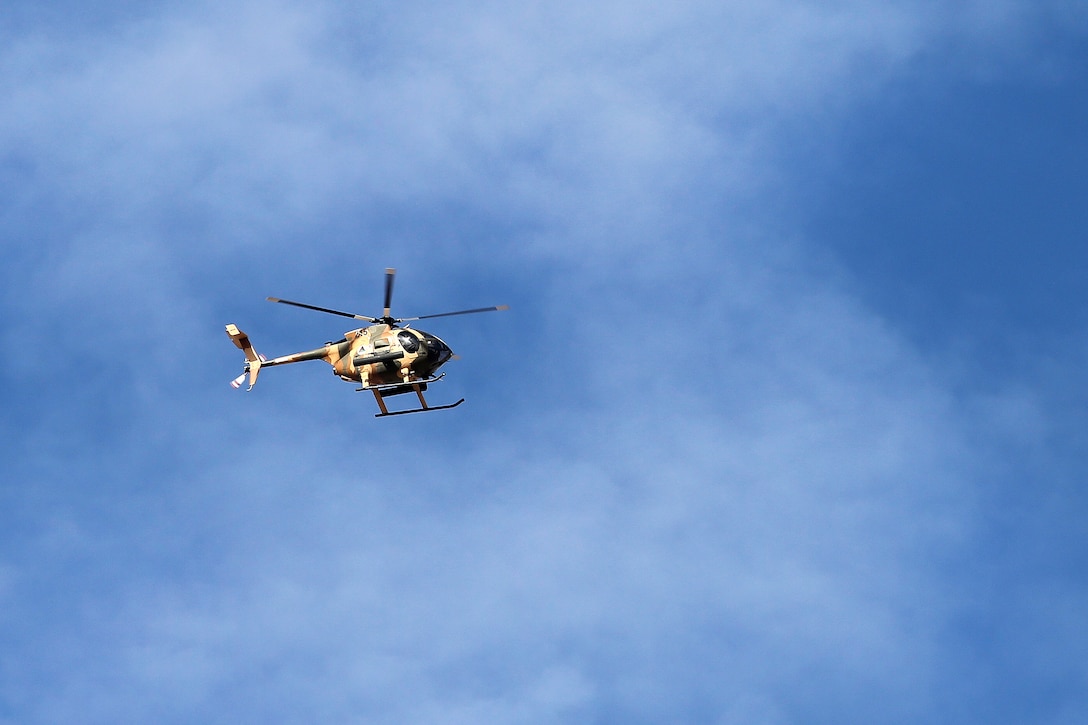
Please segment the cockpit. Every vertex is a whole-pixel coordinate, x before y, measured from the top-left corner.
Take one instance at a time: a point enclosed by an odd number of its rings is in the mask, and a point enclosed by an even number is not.
[[[436,365],[442,364],[452,357],[452,351],[443,341],[436,337],[427,333],[421,333],[423,337],[423,343],[428,352],[428,356],[432,358]]]
[[[396,334],[396,342],[408,355],[417,355],[425,358],[432,368],[442,364],[451,358],[453,354],[451,349],[439,338],[423,331],[401,329]]]

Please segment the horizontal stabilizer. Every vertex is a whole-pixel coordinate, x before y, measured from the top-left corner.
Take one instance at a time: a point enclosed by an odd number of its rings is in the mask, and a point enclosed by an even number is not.
[[[259,359],[258,355],[253,348],[247,334],[240,330],[233,324],[227,324],[226,331],[236,346],[243,351],[247,359],[251,361]]]

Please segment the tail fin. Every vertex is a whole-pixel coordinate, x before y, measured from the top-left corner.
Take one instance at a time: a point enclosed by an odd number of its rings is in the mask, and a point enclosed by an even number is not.
[[[241,331],[233,324],[229,324],[225,326],[227,333],[237,347],[242,350],[246,358],[245,370],[242,375],[231,382],[232,387],[238,388],[248,373],[250,391],[255,384],[264,358],[254,350],[247,335]]]

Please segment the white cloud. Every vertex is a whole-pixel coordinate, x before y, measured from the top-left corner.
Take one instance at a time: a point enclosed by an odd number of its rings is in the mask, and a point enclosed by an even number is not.
[[[10,228],[32,230],[37,203],[65,210],[42,224],[43,256],[27,255],[7,277],[5,351],[47,348],[73,309],[79,355],[104,367],[107,382],[139,372],[144,383],[115,389],[129,421],[97,432],[105,389],[64,413],[40,414],[43,430],[74,418],[73,437],[105,448],[72,456],[73,486],[102,486],[108,504],[80,490],[60,520],[35,511],[41,529],[75,534],[66,548],[33,543],[3,566],[37,637],[0,658],[30,661],[7,693],[31,719],[236,719],[521,722],[619,717],[785,723],[873,691],[907,712],[944,672],[941,631],[963,606],[945,587],[938,561],[975,534],[977,478],[1005,434],[973,435],[983,416],[964,406],[933,366],[854,299],[847,280],[766,225],[767,196],[780,184],[772,153],[782,120],[812,115],[820,129],[945,34],[985,44],[927,3],[824,3],[651,5],[381,7],[364,11],[284,5],[174,14],[66,48],[38,39],[5,50],[0,74],[14,101],[0,117],[1,153],[23,159],[24,192]],[[284,376],[236,404],[206,391],[224,312],[236,286],[304,278],[311,288],[376,292],[382,252],[373,237],[408,216],[435,235],[414,238],[424,283],[450,290],[450,268],[509,275],[547,334],[496,353],[511,364],[508,384],[528,387],[507,410],[378,427],[354,399],[331,402],[309,378]],[[84,542],[97,540],[90,566],[73,576],[75,611],[34,616],[32,598],[56,595],[62,584],[23,585],[26,569],[63,572]],[[513,235],[501,244],[443,234],[449,208],[504,220]],[[1019,432],[1032,396],[1001,391],[985,404]],[[358,236],[301,234],[332,216],[360,224]],[[13,380],[35,375],[31,362],[5,363]],[[27,454],[21,465],[47,480],[56,473]],[[470,403],[487,410],[487,388]]]

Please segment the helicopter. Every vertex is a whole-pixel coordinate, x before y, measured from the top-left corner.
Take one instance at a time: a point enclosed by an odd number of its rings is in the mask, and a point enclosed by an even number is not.
[[[400,323],[442,317],[505,310],[509,307],[502,305],[396,319],[391,316],[391,300],[396,270],[388,267],[385,271],[385,287],[382,317],[371,317],[268,296],[268,301],[368,322],[368,326],[350,330],[341,341],[328,342],[320,348],[269,359],[255,351],[247,335],[234,324],[226,324],[226,333],[245,356],[244,372],[231,382],[232,387],[239,388],[248,376],[248,390],[252,390],[262,368],[311,360],[323,360],[331,365],[334,373],[344,381],[361,383],[356,390],[372,392],[380,412],[374,417],[384,417],[419,412],[428,412],[453,408],[464,402],[464,397],[452,404],[430,406],[423,395],[429,384],[441,380],[446,373],[435,374],[438,368],[455,356],[445,342],[436,336]],[[402,410],[390,411],[384,398],[413,392],[418,397],[419,407]]]

